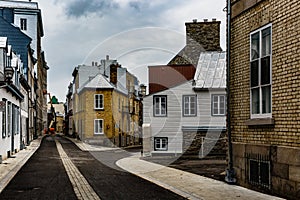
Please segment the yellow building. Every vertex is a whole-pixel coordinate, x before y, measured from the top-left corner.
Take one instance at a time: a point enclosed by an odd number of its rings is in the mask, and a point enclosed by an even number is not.
[[[75,89],[76,93],[74,95],[74,120],[76,135],[82,140],[89,143],[110,146],[116,145],[121,147],[138,144],[139,143],[140,131],[140,126],[141,112],[139,112],[140,108],[140,101],[138,97],[138,81],[136,77],[128,72],[126,69],[117,64],[111,64],[109,68],[109,77],[100,72],[93,76],[89,76],[89,79],[79,87],[80,77],[77,73],[80,72],[79,68],[75,75]],[[91,67],[91,71],[96,69]],[[83,73],[87,73],[83,69]]]

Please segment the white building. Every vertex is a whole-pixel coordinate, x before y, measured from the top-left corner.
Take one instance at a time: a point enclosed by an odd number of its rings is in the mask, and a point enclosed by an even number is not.
[[[0,98],[0,120],[1,124],[0,129],[1,134],[0,141],[0,151],[1,161],[12,155],[20,150],[22,142],[21,142],[23,137],[21,133],[21,112],[20,107],[24,97],[20,90],[20,86],[19,77],[22,74],[20,68],[22,66],[19,57],[15,55],[12,51],[11,46],[8,45],[6,37],[0,37]]]
[[[184,153],[194,148],[199,151],[202,144],[217,143],[223,136],[226,130],[226,101],[226,69],[225,64],[226,60],[225,56],[226,52],[207,52],[201,54],[198,63],[194,79],[168,89],[146,96],[143,101],[143,149],[144,155],[167,154],[175,155]],[[206,147],[207,155],[214,145],[207,145],[208,149]]]

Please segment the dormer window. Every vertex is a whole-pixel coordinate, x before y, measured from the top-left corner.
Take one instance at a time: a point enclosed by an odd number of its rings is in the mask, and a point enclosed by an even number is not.
[[[21,18],[20,21],[20,29],[26,31],[27,29],[27,19],[23,18]]]

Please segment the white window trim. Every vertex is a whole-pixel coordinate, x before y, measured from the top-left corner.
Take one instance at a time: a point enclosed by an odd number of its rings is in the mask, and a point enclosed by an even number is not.
[[[182,105],[182,113],[184,117],[192,117],[197,116],[197,95],[183,95],[182,100],[183,100]],[[195,99],[195,108],[194,106],[195,113],[192,114],[191,111],[191,97],[194,97]],[[185,111],[185,97],[188,97],[189,99],[188,112],[190,113],[186,114]]]
[[[102,94],[95,94],[94,97],[94,109],[97,110],[104,109],[104,95]],[[97,103],[96,105],[96,97],[99,96],[99,105],[101,105],[101,101],[100,98],[101,100],[100,96],[102,96],[102,107],[96,107]]]
[[[224,94],[213,94],[211,97],[211,115],[214,116],[225,116],[226,114],[226,95]],[[224,97],[224,114],[221,114],[220,111],[221,106],[220,105],[220,98],[221,96]],[[217,107],[218,112],[216,115],[214,112],[214,97],[217,97],[218,99],[218,109]]]
[[[263,113],[257,114],[253,114],[252,111],[252,98],[251,79],[251,65],[250,68],[250,117],[251,119],[268,118],[272,118],[272,78],[272,34],[273,36],[272,28],[272,24],[268,24],[250,33],[250,57],[249,59],[251,64],[251,42],[251,35],[256,34],[254,33],[260,32],[265,29],[271,27],[271,38],[270,53],[271,51],[270,58],[270,85],[271,95],[270,93],[271,98],[270,100],[271,108],[270,113],[266,113],[262,114]],[[260,34],[260,54],[261,54],[262,38],[261,40],[262,34]],[[261,62],[259,62],[259,76],[261,72]],[[261,96],[262,98],[262,93],[261,86],[259,83],[260,91],[259,89],[260,94],[260,98]],[[260,99],[260,113],[262,110],[262,105],[261,98]],[[261,59],[261,55],[260,56]]]
[[[166,137],[155,137],[154,140],[154,151],[168,151],[168,138]],[[166,147],[162,147],[162,141],[165,140],[166,140]],[[160,147],[158,148],[156,148],[157,140],[159,140]]]
[[[165,95],[156,95],[158,96],[153,96],[153,116],[156,117],[167,117],[167,96]],[[162,110],[161,101],[162,98],[165,98],[166,106],[165,110],[165,114],[162,114]],[[159,98],[159,112],[157,115],[156,111],[155,104],[155,99],[158,98]]]
[[[104,120],[102,119],[94,119],[94,134],[96,135],[100,135],[104,134],[104,130],[103,132],[104,126]],[[102,132],[96,132],[97,130],[96,129],[96,125],[97,121],[102,121]]]

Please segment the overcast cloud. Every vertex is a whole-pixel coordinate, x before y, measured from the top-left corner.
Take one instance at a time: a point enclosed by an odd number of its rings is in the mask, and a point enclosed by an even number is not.
[[[185,22],[190,22],[194,19],[202,20],[215,18],[222,21],[221,26],[221,47],[225,50],[225,13],[222,11],[227,1],[217,0],[104,0],[38,0],[39,6],[42,11],[43,22],[45,35],[42,41],[43,49],[45,51],[46,59],[50,68],[48,72],[48,89],[51,93],[59,98],[59,101],[65,101],[68,84],[72,81],[72,72],[75,67],[81,64],[90,65],[92,61],[100,62],[107,54],[112,59],[117,59],[120,64],[138,77],[141,83],[147,84],[147,66],[152,65],[167,64],[170,59],[184,47],[185,43]]]

